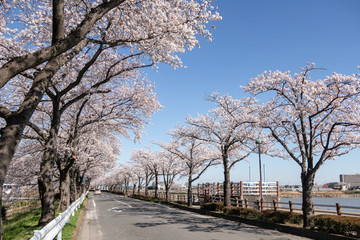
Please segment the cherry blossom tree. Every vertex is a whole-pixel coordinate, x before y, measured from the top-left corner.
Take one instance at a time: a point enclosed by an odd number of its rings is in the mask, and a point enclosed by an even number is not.
[[[359,146],[360,140],[360,82],[358,77],[354,75],[345,75],[334,73],[330,76],[315,81],[310,78],[310,73],[316,69],[315,64],[307,64],[301,73],[291,75],[290,72],[270,71],[265,72],[254,78],[243,88],[254,95],[271,93],[275,95],[261,109],[260,123],[263,128],[267,129],[283,150],[280,157],[293,159],[300,167],[303,192],[303,207],[304,227],[308,227],[308,218],[312,213],[312,206],[311,201],[315,175],[321,166],[328,160],[344,155]]]
[[[153,152],[150,148],[148,149],[142,149],[134,151],[132,155],[132,160],[139,163],[143,166],[144,170],[149,171],[148,173],[149,178],[148,179],[149,181],[151,175],[155,182],[155,198],[158,198],[158,191],[159,175],[161,174],[160,163],[161,163],[160,159],[160,152]],[[146,185],[145,183],[146,187],[148,183],[146,179]]]
[[[39,190],[42,201],[42,216],[38,225],[45,225],[54,218],[54,214],[53,204],[48,204],[53,201],[54,192],[52,191],[51,181],[45,181],[51,178],[55,159],[60,173],[60,182],[61,196],[67,196],[60,203],[60,209],[63,210],[68,206],[69,200],[68,186],[63,184],[64,180],[68,178],[68,173],[75,160],[75,155],[69,152],[62,158],[56,157],[57,137],[60,127],[60,121],[65,111],[71,106],[77,102],[87,98],[92,95],[99,93],[108,93],[119,87],[120,88],[114,92],[121,93],[125,91],[134,92],[130,90],[130,86],[135,87],[139,87],[138,92],[144,89],[142,81],[129,81],[128,78],[135,77],[139,75],[134,69],[150,66],[137,61],[136,54],[125,55],[123,54],[117,54],[106,47],[100,46],[92,56],[84,56],[71,62],[66,68],[60,71],[62,73],[59,80],[54,80],[59,83],[48,88],[46,94],[52,105],[50,124],[47,136],[44,135],[46,148],[42,160],[39,177]],[[127,99],[131,97],[130,94],[118,102],[125,101],[134,102]],[[34,128],[38,127],[33,124],[29,125]],[[73,137],[68,140],[73,143]],[[142,96],[136,96],[139,100]],[[50,210],[45,206],[51,206]],[[156,109],[157,104],[153,105]],[[81,69],[78,68],[83,65]]]
[[[70,169],[65,180],[60,180],[62,169],[54,169],[53,174],[52,183],[56,189],[60,187],[61,198],[59,208],[61,204],[68,205],[79,197],[83,191],[81,188],[87,186],[83,184],[84,179],[87,185],[93,178],[100,178],[105,175],[106,171],[113,168],[115,164],[120,151],[119,147],[120,139],[114,136],[112,132],[105,126],[98,125],[91,131],[85,131],[79,136],[79,140],[74,152],[76,152],[76,160]],[[37,186],[37,181],[42,154],[44,149],[40,141],[36,141],[25,137],[18,150],[10,166],[8,175],[5,182],[26,185]],[[63,141],[67,141],[67,139],[63,139],[64,135],[60,135],[60,139],[58,149],[58,157],[62,160],[65,152]],[[63,185],[69,185],[69,181],[71,182],[70,191],[70,200],[68,190],[63,193],[66,189]],[[67,204],[62,203],[64,200],[68,202]]]
[[[24,95],[19,96],[17,104],[7,105],[1,103],[0,110],[1,123],[0,156],[2,163],[0,170],[0,184],[4,182],[8,167],[19,143],[24,129],[49,86],[54,85],[54,79],[60,70],[88,46],[104,46],[115,47],[121,52],[130,52],[141,55],[142,60],[156,63],[163,62],[176,67],[181,67],[181,62],[176,53],[191,49],[198,45],[196,35],[201,35],[211,39],[211,35],[206,27],[208,21],[221,19],[219,15],[211,5],[211,1],[192,1],[188,0],[176,1],[147,0],[143,1],[124,0],[94,1],[85,0],[77,2],[61,0],[47,1],[33,1],[17,0],[15,1],[3,1],[0,7],[1,20],[0,25],[0,65],[0,90],[2,96],[4,91],[13,91],[17,82],[28,84],[28,89]]]
[[[146,150],[140,149],[138,150],[134,150],[131,155],[131,162],[134,163],[140,167],[144,175],[145,185],[145,196],[148,196],[148,188],[150,183],[153,179],[154,175],[152,171],[151,170],[150,159],[152,156],[150,152]]]
[[[124,185],[124,194],[127,195],[129,194],[129,191],[130,183],[135,182],[136,182],[136,180],[134,181],[133,166],[131,165],[123,165],[125,166],[121,166],[121,167],[117,173],[117,174],[122,176],[122,181]]]
[[[70,116],[68,126],[72,126],[67,134],[69,137],[67,141],[68,149],[73,149],[72,144],[76,145],[78,141],[77,138],[81,132],[86,131],[93,132],[94,127],[103,131],[107,131],[120,136],[129,137],[131,132],[135,136],[135,140],[139,140],[143,127],[147,124],[150,117],[160,106],[153,91],[153,85],[144,80],[135,80],[128,83],[124,83],[120,86],[116,88],[114,84],[111,84],[112,92],[101,95],[92,95],[90,100],[85,104],[80,104],[78,109],[75,105],[74,110],[79,109]]]
[[[59,71],[59,79],[53,79],[59,84],[50,86],[46,93],[48,98],[52,104],[52,108],[50,116],[50,128],[47,130],[48,134],[43,134],[46,148],[43,155],[39,177],[39,190],[42,202],[42,213],[39,225],[44,225],[54,218],[54,205],[48,202],[54,202],[54,192],[50,182],[54,162],[57,158],[58,167],[60,172],[60,183],[67,178],[71,166],[75,160],[70,153],[62,159],[56,157],[56,147],[57,137],[60,126],[60,120],[65,111],[73,104],[86,98],[90,95],[98,93],[107,93],[114,90],[115,87],[124,88],[117,91],[118,92],[130,91],[127,84],[133,87],[139,87],[138,92],[144,89],[143,82],[139,81],[130,83],[129,78],[139,77],[139,73],[133,70],[140,68],[151,66],[151,64],[144,64],[137,58],[142,54],[122,54],[114,52],[110,47],[101,45],[92,55],[88,53],[81,54],[63,69]],[[67,197],[65,201],[61,201],[60,208],[63,211],[69,201]],[[66,191],[62,188],[63,184],[60,184],[61,193],[67,196]],[[33,124],[29,124],[39,133],[38,127]],[[121,85],[113,81],[120,81]],[[135,96],[136,99],[140,99],[140,96]],[[154,104],[155,109],[158,104]],[[125,98],[131,98],[130,95]],[[122,83],[128,81],[129,83]]]
[[[71,166],[75,163],[75,158],[79,153],[74,152],[75,147],[78,143],[78,137],[83,129],[89,125],[98,122],[103,122],[107,121],[112,128],[106,128],[106,126],[98,126],[111,131],[117,131],[118,134],[128,137],[129,130],[133,132],[138,140],[140,137],[141,130],[153,112],[157,110],[160,106],[153,91],[153,85],[144,80],[137,79],[133,80],[126,80],[129,74],[126,70],[127,75],[121,77],[120,81],[111,82],[111,84],[104,85],[111,78],[109,74],[102,80],[90,85],[89,91],[86,86],[81,85],[81,94],[77,95],[73,93],[74,89],[65,84],[65,90],[61,91],[54,87],[54,93],[49,89],[47,94],[51,96],[52,110],[48,111],[45,105],[42,112],[50,112],[51,122],[49,130],[45,130],[50,134],[40,134],[40,128],[33,123],[30,125],[45,141],[45,153],[43,157],[40,170],[39,185],[39,190],[43,205],[40,222],[45,224],[54,217],[54,193],[51,182],[52,171],[55,159],[57,164],[60,175],[60,185],[62,200],[60,206],[61,210],[68,206],[70,199],[68,184],[66,184]],[[75,112],[67,117],[71,120],[64,125],[68,128],[68,136],[65,144],[69,150],[61,157],[56,156],[57,138],[60,126],[60,118],[72,104]],[[76,86],[75,82],[71,82],[70,86]],[[48,182],[40,181],[42,179],[48,179]],[[80,72],[76,81],[79,79],[79,75],[85,74]],[[131,77],[136,75],[130,73]],[[69,91],[71,94],[64,94]],[[45,122],[42,118],[40,122]],[[51,208],[44,207],[49,205]],[[97,88],[93,91],[95,85]]]
[[[199,114],[196,118],[188,117],[186,119],[187,126],[181,128],[177,131],[180,136],[196,139],[212,145],[219,153],[224,171],[224,206],[230,206],[230,171],[235,165],[235,164],[249,156],[254,151],[254,139],[258,131],[256,129],[254,125],[257,121],[255,113],[257,106],[253,99],[245,98],[242,100],[236,100],[227,95],[221,96],[217,93],[214,93],[209,96],[209,101],[210,101],[216,104],[216,108],[210,110],[208,114],[204,115]]]
[[[133,169],[134,181],[136,178],[136,184],[134,185],[137,185],[137,194],[140,195],[141,190],[144,184],[145,180],[146,177],[142,167],[140,164],[135,164],[134,166],[133,164]]]
[[[99,141],[99,139],[93,139],[94,142],[100,142],[94,145],[97,146],[103,146],[102,151],[98,151],[97,148],[87,148],[86,155],[84,157],[80,155],[77,162],[75,164],[71,169],[70,176],[70,180],[72,180],[72,184],[70,188],[71,194],[71,202],[79,198],[84,191],[89,190],[90,184],[94,181],[105,178],[108,172],[116,166],[117,156],[116,152],[118,152],[117,147],[118,149],[117,143],[113,142],[113,140],[109,141],[110,139],[106,138]],[[79,174],[78,178],[74,177],[74,172]],[[82,185],[83,181],[86,185]],[[85,147],[91,146],[90,144]],[[80,153],[84,153],[81,150]],[[79,181],[73,181],[77,179]],[[80,188],[84,187],[85,189]],[[89,143],[92,144],[92,142]]]
[[[149,162],[150,171],[151,171],[154,177],[155,189],[155,198],[157,199],[159,197],[158,194],[159,178],[160,172],[160,157],[158,156],[160,152],[152,152],[150,148],[149,150],[146,150],[146,156]]]
[[[105,175],[106,171],[114,167],[117,159],[117,155],[120,151],[119,146],[119,139],[105,126],[97,124],[96,127],[91,130],[86,131],[82,131],[82,134],[78,138],[76,145],[72,145],[71,152],[76,154],[76,160],[70,165],[66,157],[68,153],[67,149],[61,149],[61,153],[59,155],[63,157],[60,159],[65,159],[64,163],[57,161],[58,171],[62,174],[64,179],[60,179],[60,186],[61,196],[60,205],[67,207],[72,201],[77,199],[84,191],[83,188],[85,187],[83,184],[84,180],[91,181],[92,178],[97,177],[101,177]],[[69,168],[68,172],[65,175],[64,170],[61,166],[65,166]]]
[[[113,185],[113,190],[117,188],[115,187],[120,187],[120,191],[124,194],[126,194],[128,189],[130,178],[130,173],[128,173],[125,169],[124,171],[123,166],[122,166],[115,168],[111,173],[111,174],[109,177],[112,187]],[[125,171],[126,171],[126,174],[129,174],[127,178],[125,175]]]
[[[27,139],[20,144],[12,162],[9,168],[8,173],[6,177],[5,183],[13,184],[26,185],[32,185],[37,187],[37,178],[39,171],[41,157],[43,153],[43,147],[35,140],[31,139]]]
[[[159,164],[160,172],[163,177],[163,179],[165,187],[165,193],[166,201],[169,201],[170,197],[169,193],[170,189],[174,182],[176,176],[178,176],[181,172],[181,167],[178,156],[177,156],[166,151],[159,151],[157,155],[158,161],[159,159]]]
[[[208,144],[194,138],[179,137],[178,129],[174,129],[168,133],[173,136],[171,142],[167,144],[159,143],[157,144],[160,146],[171,154],[178,157],[181,170],[181,175],[188,178],[187,194],[188,196],[187,201],[187,205],[191,207],[193,202],[192,195],[192,185],[194,181],[198,180],[203,173],[210,167],[218,163],[216,160],[220,159],[218,152],[211,148]]]

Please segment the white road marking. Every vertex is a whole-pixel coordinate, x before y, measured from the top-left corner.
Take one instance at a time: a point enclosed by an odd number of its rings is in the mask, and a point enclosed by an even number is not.
[[[132,208],[132,206],[124,202],[114,199],[114,201],[121,203],[131,208]]]
[[[94,200],[92,200],[94,207],[92,210],[91,208],[87,214],[87,218],[90,219],[97,219],[96,208],[95,209],[96,205],[94,201]]]
[[[107,211],[111,211],[118,212],[118,213],[123,211],[121,210],[117,207],[114,207],[110,209],[107,209]]]

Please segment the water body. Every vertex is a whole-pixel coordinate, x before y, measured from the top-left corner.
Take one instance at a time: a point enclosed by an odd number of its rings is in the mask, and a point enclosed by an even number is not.
[[[336,203],[340,203],[341,207],[348,206],[356,207],[360,208],[360,198],[353,197],[351,198],[314,198],[312,199],[314,203],[315,207],[315,209],[318,208],[335,210],[336,208]],[[291,201],[294,203],[302,204],[302,199],[300,198],[282,198],[281,197],[280,202],[284,202],[289,203],[287,202]],[[359,209],[342,208],[342,211],[360,212],[360,209]],[[335,207],[318,207],[315,205],[320,205],[330,205]],[[301,208],[301,205],[294,205],[294,208]],[[282,204],[283,207],[288,207],[288,204]]]

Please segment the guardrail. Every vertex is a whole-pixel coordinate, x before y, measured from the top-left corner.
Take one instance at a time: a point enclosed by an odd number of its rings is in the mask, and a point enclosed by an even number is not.
[[[78,209],[88,193],[89,192],[86,192],[78,199],[69,206],[64,212],[60,213],[58,217],[53,220],[49,223],[43,228],[42,229],[35,232],[33,237],[29,240],[51,240],[57,237],[57,240],[61,240],[62,236],[62,228],[66,225],[64,224],[69,223],[69,218],[74,215],[74,212]]]
[[[302,213],[302,203],[295,203],[291,201],[285,202],[278,201],[274,199],[273,201],[263,201],[262,203],[258,200],[253,201],[246,199],[239,200],[235,198],[235,204],[232,197],[232,205],[238,207],[249,208],[260,209],[263,205],[262,209],[267,209],[276,211],[279,210],[284,210],[286,211]],[[327,214],[347,216],[353,216],[360,217],[360,207],[356,206],[343,206],[339,203],[333,204],[334,205],[326,204],[316,204],[312,203],[313,214]],[[215,201],[218,200],[214,198]]]
[[[312,203],[313,214],[330,214],[348,216],[355,216],[359,217],[360,215],[360,207],[356,206],[343,206],[339,203],[332,204],[316,204]],[[273,202],[273,208],[275,210],[279,209],[282,210],[287,210],[291,212],[297,211],[298,212],[302,212],[302,208],[301,210],[302,204],[300,203],[295,203],[291,201],[287,201],[289,202]],[[272,209],[272,207],[269,207],[269,209]]]

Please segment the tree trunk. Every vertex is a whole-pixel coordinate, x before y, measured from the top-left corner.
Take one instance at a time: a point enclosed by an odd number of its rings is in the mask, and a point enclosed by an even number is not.
[[[49,157],[52,155],[48,149],[44,154],[42,163],[41,163],[39,176],[38,177],[38,185],[41,203],[41,216],[38,224],[41,228],[47,224],[55,218],[55,197],[54,188],[52,182],[53,173],[54,167],[54,158]]]
[[[52,55],[44,68],[36,74],[33,83],[24,100],[18,110],[6,117],[6,127],[1,129],[0,132],[1,137],[0,140],[0,183],[4,183],[8,167],[15,152],[16,148],[22,137],[23,130],[33,114],[38,104],[41,100],[53,76],[62,66],[79,52],[87,43],[87,41],[83,41],[82,43],[77,45],[76,49],[69,55],[65,58],[61,58],[61,55],[56,57]],[[23,70],[14,71],[8,64],[18,67],[20,60],[22,66],[25,66],[24,70],[31,68],[23,61],[24,59],[17,58],[2,66],[0,70],[4,74],[0,74],[1,87],[10,79],[22,71]],[[47,176],[43,172],[39,172],[44,175],[38,177],[39,189],[40,194],[46,192],[49,186],[46,182],[51,182],[47,178],[53,174]],[[53,192],[41,197],[42,203],[47,210],[52,211],[52,204],[46,202],[54,199]],[[47,221],[47,217],[43,213],[38,225],[41,225]],[[2,239],[2,224],[0,219],[0,240]],[[25,56],[31,65],[33,59],[27,58],[29,55]],[[0,189],[2,192],[2,184]],[[76,45],[78,42],[72,44]],[[34,66],[38,65],[36,62]],[[6,82],[2,80],[7,79]]]
[[[188,207],[192,207],[192,179],[191,174],[188,179],[188,185],[187,194],[188,192],[187,205]]]
[[[304,228],[308,227],[309,221],[309,217],[313,215],[312,196],[312,189],[314,184],[314,180],[315,174],[311,172],[302,172],[301,177],[303,191],[302,194],[302,200],[303,220],[303,226]]]
[[[0,129],[0,136],[1,134],[0,143],[0,160],[1,158],[0,165],[0,194],[2,197],[3,184],[5,180],[8,168],[14,155],[17,146],[21,140],[21,136],[25,126],[25,124],[17,124],[7,121],[7,127]],[[2,219],[0,219],[0,239],[2,239],[3,229],[2,223]],[[0,197],[0,206],[2,206],[2,200]]]
[[[165,198],[166,202],[169,202],[169,186],[167,185],[165,185]]]
[[[230,195],[231,195],[230,186],[230,171],[226,166],[225,168],[225,163],[224,166],[224,182],[223,186],[224,196],[224,206],[231,206]]]
[[[70,201],[71,203],[75,201],[76,201],[77,192],[76,181],[76,176],[75,172],[73,168],[70,168],[70,173],[69,171],[70,179]]]
[[[145,196],[148,196],[149,194],[148,188],[148,184],[146,184],[145,189]]]
[[[127,196],[128,196],[128,184],[129,184],[126,180],[124,184],[125,185],[124,188],[125,188],[124,191],[124,195]]]
[[[83,178],[78,169],[76,171],[77,174],[75,175],[77,176],[76,179],[76,199],[80,198],[84,191]]]
[[[138,184],[138,195],[140,195],[141,189],[141,180],[139,177]]]
[[[148,188],[150,181],[149,175],[146,175],[145,184],[145,196],[148,196],[149,194]]]
[[[36,77],[31,87],[18,111],[16,113],[12,113],[6,117],[6,126],[0,130],[0,174],[0,191],[2,192],[3,187],[2,186],[5,180],[8,168],[11,162],[17,147],[21,140],[23,132],[27,123],[31,117],[42,97],[47,87],[48,81],[52,76],[52,72],[48,70],[46,74],[42,70]],[[0,240],[2,239],[3,228],[2,227],[2,221],[0,218]],[[52,64],[48,63],[47,66]],[[46,69],[47,67],[43,68]]]
[[[2,212],[2,193],[3,187],[3,183],[1,180],[0,185],[1,183],[0,192],[0,204],[1,214]],[[3,228],[2,217],[0,217],[0,240],[2,240],[3,232]]]
[[[158,175],[159,174],[155,173],[155,199],[158,199]]]
[[[91,180],[90,179],[86,179],[85,182],[84,187],[86,188],[83,190],[88,191],[90,187],[90,185]]]
[[[136,188],[136,184],[134,184],[133,187],[132,195],[135,195]]]
[[[70,188],[71,184],[71,178],[70,174],[75,158],[71,157],[66,157],[64,162],[62,159],[57,159],[57,166],[60,173],[60,198],[59,209],[62,211],[66,210],[67,207],[70,206],[71,202],[71,192]]]
[[[71,199],[70,198],[70,176],[69,171],[60,171],[60,195],[61,199],[60,200],[59,207],[60,211],[65,211],[68,206],[70,206]]]

